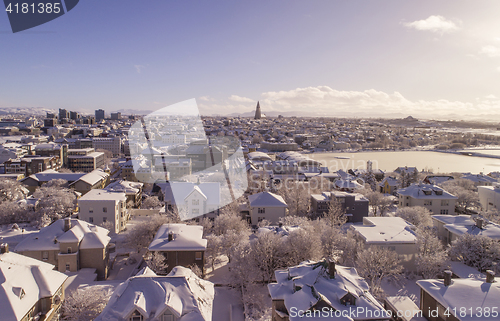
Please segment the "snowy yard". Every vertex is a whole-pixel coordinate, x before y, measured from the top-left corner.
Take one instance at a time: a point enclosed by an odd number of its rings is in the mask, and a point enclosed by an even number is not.
[[[407,277],[401,278],[401,281],[397,282],[393,281],[389,282],[386,277],[382,282],[381,286],[387,296],[408,296],[413,301],[414,301],[417,306],[420,306],[420,287],[416,283],[416,281],[423,279],[418,276],[411,276]]]
[[[18,224],[19,229],[12,229],[13,224],[0,225],[0,237],[1,243],[9,243],[9,248],[13,251],[17,244],[21,242],[25,238],[29,235],[33,233],[37,233],[39,230],[31,225],[27,223],[22,223]]]

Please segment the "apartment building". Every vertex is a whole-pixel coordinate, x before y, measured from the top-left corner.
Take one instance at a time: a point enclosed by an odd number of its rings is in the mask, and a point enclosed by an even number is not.
[[[100,189],[93,189],[78,199],[79,214],[78,215],[80,219],[89,223],[94,224],[101,225],[106,223],[110,224],[110,230],[117,234],[124,229],[129,218],[129,214],[126,205],[127,199],[125,193],[121,192],[116,192]]]
[[[122,150],[122,142],[120,137],[116,136],[114,137],[96,137],[92,139],[92,147],[96,150],[101,149],[109,151],[114,155],[112,156],[116,156],[120,154]]]
[[[458,198],[438,186],[430,184],[413,184],[408,187],[397,190],[399,205],[399,207],[404,207],[421,206],[425,207],[434,214],[455,214],[455,205]]]
[[[311,206],[314,212],[319,214],[327,212],[329,205],[333,199],[337,200],[341,205],[349,222],[363,222],[363,218],[368,216],[369,208],[369,200],[360,193],[352,193],[336,191],[331,192],[324,192],[321,194],[311,194]]]
[[[104,153],[100,152],[95,152],[94,148],[87,148],[85,149],[68,149],[68,168],[76,172],[90,172],[96,169],[104,167]]]

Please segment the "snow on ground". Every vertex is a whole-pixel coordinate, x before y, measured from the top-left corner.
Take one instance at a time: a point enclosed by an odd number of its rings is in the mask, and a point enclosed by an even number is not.
[[[207,264],[206,267],[206,271],[207,271],[205,279],[214,283],[218,285],[230,285],[230,274],[228,265],[228,259],[224,254],[218,257],[216,264],[215,263],[213,272],[211,265]]]
[[[13,224],[0,225],[0,237],[1,243],[9,243],[9,248],[13,251],[17,244],[21,242],[25,238],[29,235],[33,233],[37,233],[39,230],[29,224],[20,223],[19,225],[18,223],[19,229],[12,229]]]
[[[245,308],[246,316],[246,321],[270,321],[272,316],[272,301],[268,289],[267,284],[257,284],[251,286],[244,291],[243,296],[243,300]]]
[[[387,278],[383,279],[381,286],[387,296],[408,296],[411,300],[415,302],[417,306],[420,306],[420,287],[415,282],[423,278],[419,276],[411,276],[403,278],[399,282],[389,281]]]
[[[216,321],[221,320],[244,321],[244,314],[241,293],[239,290],[226,287],[215,287],[215,295],[213,303],[212,316],[212,320]]]

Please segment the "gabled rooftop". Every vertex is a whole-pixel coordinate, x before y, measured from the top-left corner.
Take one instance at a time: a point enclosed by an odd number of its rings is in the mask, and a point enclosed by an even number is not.
[[[287,205],[282,196],[269,192],[262,192],[257,194],[249,195],[248,197],[249,203],[251,207],[287,207]]]
[[[407,196],[417,199],[457,199],[457,197],[449,193],[440,187],[435,185],[429,184],[413,184],[408,187],[400,189],[396,192],[400,195]]]

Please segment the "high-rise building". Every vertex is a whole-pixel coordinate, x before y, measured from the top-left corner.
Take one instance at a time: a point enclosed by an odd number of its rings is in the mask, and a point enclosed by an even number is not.
[[[262,115],[261,114],[261,110],[259,100],[256,107],[255,115],[254,119],[261,119]]]
[[[70,118],[74,120],[77,120],[81,118],[81,116],[78,112],[72,111],[70,113]]]
[[[101,120],[105,119],[105,111],[101,109],[99,109],[95,111],[95,118],[97,122],[101,121]]]
[[[96,121],[94,116],[86,116],[83,121],[83,124],[87,124],[91,125],[95,124]]]
[[[120,120],[121,118],[121,112],[117,112],[115,113],[111,113],[111,119],[114,120]]]
[[[69,113],[66,109],[61,109],[60,107],[59,112],[59,118],[60,120],[64,119],[68,119],[70,118]]]

